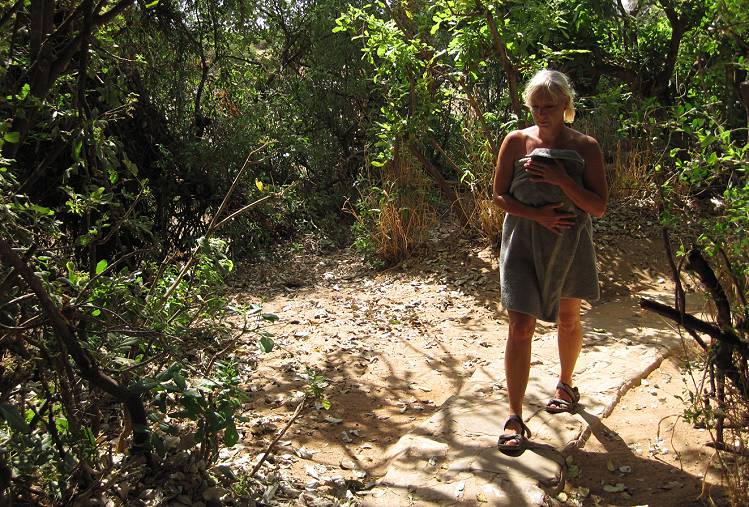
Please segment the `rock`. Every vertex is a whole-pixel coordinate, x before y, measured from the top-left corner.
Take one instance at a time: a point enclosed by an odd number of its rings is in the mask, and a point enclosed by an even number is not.
[[[614,493],[621,492],[626,490],[626,485],[623,483],[616,483],[615,485],[609,484],[604,484],[603,489],[605,491],[610,493]]]
[[[214,486],[204,490],[201,496],[207,502],[212,503],[216,503],[220,502],[222,498],[230,492],[224,488],[218,486]]]
[[[342,459],[340,462],[340,467],[345,470],[353,470],[357,468],[356,464],[352,460],[348,459]]]
[[[190,506],[194,505],[191,497],[187,495],[178,495],[175,499],[175,501],[183,505]]]

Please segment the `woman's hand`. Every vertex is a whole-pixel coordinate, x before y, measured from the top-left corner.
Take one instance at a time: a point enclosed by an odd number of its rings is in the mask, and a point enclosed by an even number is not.
[[[547,163],[530,158],[524,165],[525,170],[532,175],[531,181],[547,183],[560,186],[568,182],[570,178],[561,162],[555,159],[548,159]]]
[[[561,234],[565,230],[575,225],[576,219],[576,215],[573,213],[557,211],[557,208],[564,206],[564,203],[555,203],[537,208],[534,214],[533,220],[552,232],[556,234]]]

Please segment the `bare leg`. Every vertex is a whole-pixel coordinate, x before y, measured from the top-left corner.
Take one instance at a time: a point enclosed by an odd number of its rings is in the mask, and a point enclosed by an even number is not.
[[[509,310],[509,331],[505,354],[505,368],[510,414],[522,416],[522,405],[529,376],[532,338],[535,328],[535,316]],[[520,430],[509,425],[505,434],[512,434]]]
[[[580,313],[581,299],[561,299],[558,321],[558,345],[560,365],[560,381],[572,386],[572,379],[576,363],[580,353],[582,345],[582,328],[580,320]],[[564,391],[557,390],[555,394],[557,398],[568,400],[569,396]]]

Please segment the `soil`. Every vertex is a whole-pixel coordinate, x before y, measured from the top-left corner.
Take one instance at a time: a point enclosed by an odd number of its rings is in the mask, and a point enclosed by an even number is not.
[[[310,383],[301,377],[312,368],[328,379],[324,394],[330,410],[309,403],[275,447],[269,462],[289,478],[288,497],[306,491],[325,491],[337,495],[366,486],[385,472],[387,448],[430,416],[470,378],[475,368],[502,359],[504,343],[494,336],[507,321],[500,305],[496,249],[460,226],[447,222],[432,235],[423,253],[388,270],[374,270],[352,251],[318,252],[314,244],[295,244],[266,262],[239,266],[232,281],[235,304],[261,304],[264,312],[275,314],[280,321],[265,329],[273,334],[274,351],[258,356],[243,387],[252,393],[244,414],[247,420],[240,429],[242,444],[222,454],[225,461],[235,463],[240,455],[253,462],[287,424]],[[668,359],[639,386],[630,390],[583,447],[568,457],[568,480],[563,494],[550,501],[571,505],[697,505],[710,495],[720,503],[721,494],[706,431],[694,428],[681,417],[690,377],[680,369],[680,358]],[[605,218],[595,223],[603,302],[644,290],[668,290],[669,277],[654,213],[649,205],[629,205],[610,209]],[[241,357],[254,348],[258,335],[248,334]],[[553,328],[540,323],[538,331]]]
[[[694,378],[685,370],[683,358],[673,357],[666,360],[637,387],[629,391],[621,400],[613,412],[593,433],[583,449],[576,451],[567,459],[576,466],[569,469],[575,477],[568,477],[565,493],[570,497],[567,504],[586,505],[622,505],[681,506],[725,504],[725,491],[719,485],[720,479],[713,448],[706,446],[712,440],[707,430],[695,428],[683,418],[688,389],[694,390]],[[611,490],[623,489],[619,484],[627,488],[622,491],[607,492],[604,488]]]

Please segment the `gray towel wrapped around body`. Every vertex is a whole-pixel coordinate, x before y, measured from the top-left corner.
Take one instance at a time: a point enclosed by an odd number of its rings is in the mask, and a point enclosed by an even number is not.
[[[558,211],[576,213],[575,224],[558,235],[534,221],[508,214],[504,218],[501,244],[500,261],[501,301],[506,309],[529,314],[545,321],[557,322],[560,298],[572,298],[595,300],[599,298],[599,290],[592,233],[592,224],[590,215],[576,207],[557,185],[531,181],[533,176],[524,169],[523,164],[532,156],[538,155],[558,159],[576,183],[583,186],[584,160],[575,150],[536,148],[531,154],[516,161],[514,167],[514,173],[509,192],[514,198],[526,205],[537,207],[560,202],[565,204]]]

